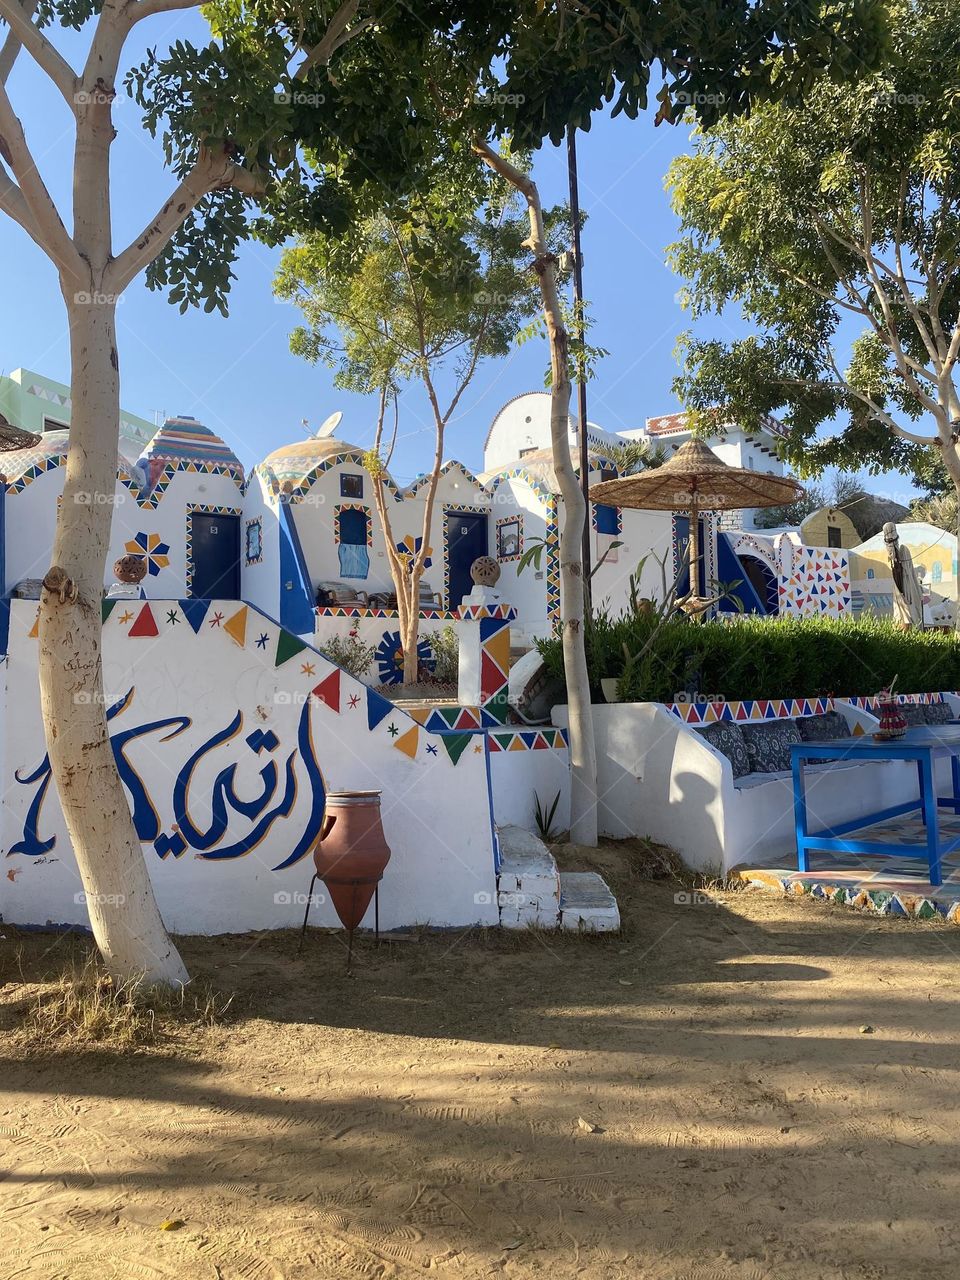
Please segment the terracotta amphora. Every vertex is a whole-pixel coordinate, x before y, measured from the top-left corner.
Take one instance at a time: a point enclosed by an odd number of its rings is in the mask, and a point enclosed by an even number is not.
[[[316,872],[326,886],[338,915],[345,928],[352,931],[362,920],[391,856],[381,824],[379,790],[330,792],[326,794],[325,817],[313,853]]]

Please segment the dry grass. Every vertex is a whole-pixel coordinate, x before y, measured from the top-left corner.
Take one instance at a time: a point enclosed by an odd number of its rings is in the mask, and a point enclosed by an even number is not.
[[[18,1042],[26,1048],[45,1050],[55,1047],[99,1046],[126,1049],[156,1045],[191,1027],[210,1027],[225,1020],[235,997],[224,995],[205,984],[192,983],[175,989],[146,985],[140,980],[116,981],[104,968],[96,952],[91,948],[84,953],[72,955],[60,973],[49,981],[33,985],[22,1007],[22,1020],[16,1034]]]

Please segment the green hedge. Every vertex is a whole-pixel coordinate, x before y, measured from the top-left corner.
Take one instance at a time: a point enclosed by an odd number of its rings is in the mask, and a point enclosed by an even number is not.
[[[601,614],[587,627],[587,655],[593,701],[604,701],[599,680],[610,677],[620,679],[619,696],[625,701],[672,701],[676,693],[690,688],[731,700],[832,695],[873,695],[897,677],[897,690],[906,693],[960,690],[960,642],[953,633],[897,629],[891,622],[868,616],[856,622],[831,619],[768,619],[744,615],[727,622],[693,623],[677,619],[664,625],[647,654],[625,674],[624,642],[632,653],[639,653],[654,629],[655,621],[632,615],[613,620]],[[551,674],[564,678],[560,639],[554,638],[538,644]]]

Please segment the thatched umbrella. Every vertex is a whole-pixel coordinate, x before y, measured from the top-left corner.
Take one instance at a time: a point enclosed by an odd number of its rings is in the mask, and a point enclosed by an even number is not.
[[[712,602],[698,597],[698,569],[700,556],[698,524],[701,512],[774,506],[795,501],[804,491],[795,479],[728,466],[700,439],[690,439],[662,466],[636,474],[595,484],[590,489],[590,499],[596,503],[629,508],[689,512],[690,589],[682,604],[691,612],[700,612]]]
[[[42,438],[38,435],[18,428],[9,423],[4,415],[0,412],[0,452],[8,452],[27,448],[35,446]]]

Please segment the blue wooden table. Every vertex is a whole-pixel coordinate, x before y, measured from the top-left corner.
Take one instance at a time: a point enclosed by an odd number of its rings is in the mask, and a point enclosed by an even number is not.
[[[808,854],[811,850],[842,854],[925,858],[929,866],[930,885],[942,884],[941,859],[960,847],[960,837],[941,842],[939,831],[938,808],[960,813],[960,725],[913,727],[897,740],[876,740],[869,735],[816,742],[804,742],[791,745],[798,870],[808,871]],[[805,783],[804,764],[810,762],[878,761],[897,760],[917,763],[918,798],[811,833],[809,829]],[[923,840],[909,843],[854,838],[852,832],[913,812],[919,812],[923,826]],[[936,760],[949,758],[951,764],[952,796],[937,797],[934,773]],[[877,779],[863,779],[862,786],[877,786]],[[856,786],[856,774],[851,774],[851,786]]]

